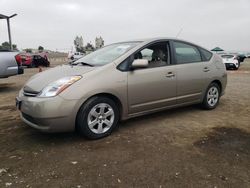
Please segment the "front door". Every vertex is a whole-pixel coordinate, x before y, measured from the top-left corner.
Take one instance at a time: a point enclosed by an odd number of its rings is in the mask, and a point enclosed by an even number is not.
[[[155,43],[146,47],[139,52],[134,54],[134,59],[146,59],[149,61],[149,65],[147,68],[132,70],[128,72],[128,90],[129,112],[131,114],[153,110],[176,105],[176,75],[175,66],[171,65],[171,60],[168,42],[158,42],[160,43]]]

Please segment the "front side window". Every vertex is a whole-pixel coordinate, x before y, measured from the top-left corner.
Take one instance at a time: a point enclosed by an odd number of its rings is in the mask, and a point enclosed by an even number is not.
[[[145,59],[149,61],[149,65],[148,68],[151,68],[165,66],[169,64],[170,64],[170,59],[169,46],[167,42],[160,42],[148,46],[140,51],[134,54],[134,59]]]
[[[191,63],[196,62],[200,62],[202,61],[201,56],[199,51],[196,47],[185,43],[179,42],[173,42],[174,46],[174,50],[176,59],[176,63],[178,64]]]
[[[110,45],[107,46],[100,49],[85,56],[74,62],[74,64],[78,64],[83,63],[88,64],[94,66],[102,66],[112,62],[127,52],[134,47],[140,43],[138,42],[127,42],[123,43],[118,43]]]

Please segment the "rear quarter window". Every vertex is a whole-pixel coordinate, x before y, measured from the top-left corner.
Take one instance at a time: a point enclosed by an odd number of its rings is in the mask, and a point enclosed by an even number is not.
[[[202,48],[199,48],[200,52],[201,52],[202,56],[205,61],[209,61],[210,60],[212,56],[212,52],[209,52],[209,51]]]

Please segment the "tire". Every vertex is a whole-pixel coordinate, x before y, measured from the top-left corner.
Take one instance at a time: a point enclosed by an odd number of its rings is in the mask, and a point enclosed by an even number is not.
[[[210,84],[207,89],[205,95],[203,99],[202,106],[204,109],[211,110],[216,108],[218,104],[219,103],[221,90],[218,84],[214,82]]]
[[[235,66],[234,70],[238,70],[240,66],[238,63],[238,66]]]
[[[29,66],[29,68],[34,68],[35,66],[32,62]]]
[[[78,133],[79,133],[86,138],[91,139],[99,139],[107,136],[111,134],[111,133],[117,125],[119,120],[119,110],[117,106],[114,101],[106,97],[93,97],[88,100],[80,109],[77,116],[76,121],[76,129]]]

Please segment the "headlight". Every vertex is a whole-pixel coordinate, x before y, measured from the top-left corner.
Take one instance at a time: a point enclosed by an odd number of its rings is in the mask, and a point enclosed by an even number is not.
[[[53,97],[57,95],[63,91],[71,85],[76,82],[82,78],[82,76],[68,76],[70,77],[65,77],[58,80],[50,84],[44,88],[41,92],[38,97]]]

